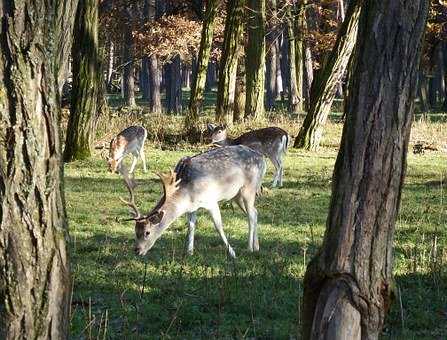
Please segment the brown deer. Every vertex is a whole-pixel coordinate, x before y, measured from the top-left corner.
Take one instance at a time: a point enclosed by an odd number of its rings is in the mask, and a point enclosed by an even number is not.
[[[213,220],[215,228],[225,245],[230,256],[235,257],[235,253],[224,233],[220,210],[218,203],[223,200],[229,200],[233,199],[248,217],[249,233],[248,247],[251,252],[259,250],[257,227],[257,212],[255,205],[256,194],[260,187],[265,170],[265,162],[261,154],[245,146],[229,146],[213,149],[192,157],[185,157],[180,160],[174,170],[166,174],[159,174],[163,187],[163,196],[151,211],[144,215],[140,213],[134,201],[133,185],[126,172],[122,172],[130,197],[130,201],[124,201],[132,210],[136,236],[135,251],[138,255],[145,255],[153,246],[157,240],[170,225],[175,220],[184,214],[188,215],[188,235],[187,248],[188,254],[192,254],[194,247],[194,236],[196,220],[196,211],[200,208],[206,209],[210,214]]]
[[[222,146],[225,145],[246,145],[270,159],[276,170],[273,180],[272,186],[275,187],[279,184],[280,188],[283,183],[284,170],[283,159],[288,147],[289,138],[287,132],[280,128],[276,127],[270,127],[249,131],[234,139],[229,138],[227,135],[227,129],[225,125],[220,125],[208,124],[208,130],[211,136],[212,143]]]
[[[133,155],[133,161],[130,170],[130,174],[134,171],[138,158],[141,158],[143,165],[144,172],[147,172],[146,163],[144,153],[144,144],[147,137],[147,132],[145,128],[141,126],[130,126],[122,131],[115,137],[110,142],[109,156],[107,158],[109,169],[109,171],[113,173],[118,171],[125,156],[129,153]]]

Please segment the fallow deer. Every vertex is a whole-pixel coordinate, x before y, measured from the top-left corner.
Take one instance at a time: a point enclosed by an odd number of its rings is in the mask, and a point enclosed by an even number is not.
[[[225,125],[220,125],[208,124],[208,130],[211,136],[212,143],[220,146],[227,145],[245,145],[264,155],[266,157],[270,159],[276,170],[273,180],[272,185],[275,188],[279,182],[280,188],[283,183],[284,170],[283,159],[288,147],[289,138],[287,132],[280,128],[276,127],[269,127],[247,132],[236,138],[232,139],[227,136],[227,130]]]
[[[130,126],[122,131],[115,137],[110,142],[109,156],[107,158],[109,169],[112,173],[116,172],[121,168],[121,163],[126,155],[130,153],[133,157],[133,161],[130,170],[130,174],[134,171],[138,158],[141,158],[143,165],[144,172],[147,172],[146,163],[144,153],[144,144],[147,137],[147,132],[145,128],[141,126]]]
[[[135,246],[135,252],[139,255],[143,256],[150,250],[158,239],[174,220],[186,213],[188,218],[187,252],[192,255],[194,247],[194,236],[196,221],[196,211],[200,208],[206,209],[210,214],[213,220],[215,228],[225,245],[230,256],[235,258],[235,253],[224,233],[218,201],[233,199],[248,217],[249,235],[248,247],[250,251],[258,251],[259,247],[257,227],[257,211],[255,207],[256,194],[260,187],[265,170],[265,162],[261,154],[245,146],[227,146],[213,149],[195,156],[182,158],[177,164],[174,171],[166,174],[158,174],[162,182],[164,194],[157,204],[148,214],[142,215],[134,202],[133,183],[124,171],[123,176],[130,195],[130,201],[121,200],[132,209],[136,237]]]

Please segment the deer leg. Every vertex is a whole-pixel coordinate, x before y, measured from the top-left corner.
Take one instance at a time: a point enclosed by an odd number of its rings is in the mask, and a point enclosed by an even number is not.
[[[187,245],[187,254],[189,255],[193,255],[194,249],[194,236],[197,218],[196,212],[193,212],[188,214],[188,226]]]
[[[238,194],[235,198],[234,200],[242,211],[246,214],[247,214],[247,211],[245,207],[245,203],[244,202],[241,194]]]
[[[138,159],[134,154],[132,154],[133,158],[133,161],[131,167],[129,171],[129,173],[133,173],[135,167]]]
[[[217,205],[207,210],[210,212],[214,223],[215,228],[219,234],[226,247],[228,252],[231,257],[236,258],[236,257],[235,253],[233,249],[230,245],[224,233],[223,228],[220,210],[218,206],[219,205]]]
[[[279,179],[280,177],[281,170],[281,166],[280,163],[276,157],[272,157],[271,160],[274,166],[276,171],[275,172],[274,178],[272,183],[272,187],[276,187]]]
[[[255,190],[254,192],[249,194],[244,197],[244,203],[247,210],[247,214],[249,227],[249,235],[248,248],[251,252],[255,251],[259,251],[259,244],[257,228],[257,211],[254,205],[256,192]]]
[[[143,168],[145,173],[147,172],[146,162],[145,159],[144,149],[145,148],[141,147],[139,154],[143,164]]]

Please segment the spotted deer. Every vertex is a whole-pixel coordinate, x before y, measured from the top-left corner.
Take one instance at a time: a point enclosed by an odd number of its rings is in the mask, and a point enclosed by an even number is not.
[[[216,148],[195,156],[182,158],[177,164],[174,170],[163,174],[159,174],[163,187],[163,196],[151,211],[146,214],[141,214],[134,201],[133,183],[124,171],[123,175],[130,197],[129,201],[121,200],[129,206],[133,215],[131,219],[135,221],[135,253],[141,256],[146,254],[169,226],[178,218],[187,213],[188,223],[187,248],[188,254],[193,254],[194,246],[194,236],[197,217],[195,212],[202,207],[210,213],[216,230],[225,245],[230,256],[235,258],[235,253],[228,241],[224,231],[218,202],[225,200],[234,200],[247,216],[249,230],[248,247],[249,251],[259,251],[257,224],[257,211],[255,207],[256,193],[260,188],[265,169],[265,162],[261,154],[243,145]]]
[[[130,126],[123,130],[115,137],[111,140],[110,145],[109,154],[107,158],[109,169],[109,171],[113,173],[118,171],[125,156],[130,153],[133,157],[133,161],[129,172],[132,173],[137,163],[138,158],[141,158],[143,165],[144,172],[147,172],[144,150],[144,144],[147,137],[147,132],[145,128],[141,126]]]
[[[229,138],[227,135],[227,129],[225,125],[220,125],[208,124],[208,130],[211,136],[212,143],[222,146],[225,145],[245,145],[255,150],[270,159],[276,170],[273,180],[272,185],[274,188],[279,184],[280,188],[283,183],[284,170],[283,159],[288,147],[289,138],[287,132],[280,128],[276,127],[270,127],[249,131],[234,139]]]

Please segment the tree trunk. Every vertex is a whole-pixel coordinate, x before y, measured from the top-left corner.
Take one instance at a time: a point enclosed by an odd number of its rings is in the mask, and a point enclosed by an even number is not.
[[[247,0],[247,34],[248,38],[246,54],[246,95],[245,118],[254,118],[262,116],[264,112],[265,67],[265,0]]]
[[[125,65],[123,68],[123,90],[124,102],[125,106],[131,107],[136,106],[135,96],[134,73],[134,64],[133,60],[134,52],[134,46],[132,33],[132,29],[130,21],[131,19],[131,15],[127,9],[127,18],[128,22],[126,23],[125,28],[123,50],[123,62]]]
[[[182,110],[182,90],[181,63],[180,56],[176,55],[170,64],[166,65],[166,93],[167,111],[170,113],[175,113],[179,114]]]
[[[276,92],[277,94],[276,83],[276,78],[278,43],[277,34],[278,36],[278,31],[273,25],[269,25],[268,29],[269,31],[266,37],[267,42],[266,65],[266,109],[270,111],[274,110],[275,106]],[[276,19],[277,14],[276,5],[276,0],[272,0],[267,3],[268,7],[269,18]],[[268,22],[273,20],[267,20]],[[236,99],[237,101],[237,94]]]
[[[305,10],[307,2],[306,0],[302,0],[299,4],[297,10],[298,13],[295,17],[295,33],[296,37],[295,42],[295,53],[296,83],[297,91],[298,103],[297,112],[304,112],[304,103],[305,99],[304,92],[304,60],[305,54],[304,43],[306,23]]]
[[[310,105],[310,93],[313,81],[314,75],[313,70],[313,66],[312,53],[310,48],[307,43],[305,43],[304,58],[304,94],[306,106],[306,111],[309,111]]]
[[[359,29],[359,45],[356,50],[353,75],[350,84],[350,97],[347,104],[347,119],[344,127],[341,145],[333,176],[332,196],[323,245],[317,256],[309,263],[304,280],[303,339],[378,339],[391,302],[394,288],[393,277],[393,236],[405,173],[407,151],[413,112],[422,39],[429,2],[428,0],[397,1],[391,0],[366,0],[363,5]]]
[[[110,40],[109,43],[108,53],[107,68],[107,77],[106,82],[107,80],[107,86],[110,92],[111,88],[112,78],[113,74],[114,58],[114,44],[112,40]]]
[[[286,22],[287,34],[288,44],[287,42],[288,50],[289,66],[290,70],[289,93],[289,103],[288,108],[289,112],[296,113],[303,111],[303,97],[299,98],[299,93],[297,79],[297,67],[298,62],[296,58],[296,44],[294,26],[294,22],[292,12],[291,5],[288,5],[286,12]]]
[[[186,115],[185,122],[186,130],[194,134],[198,131],[198,116],[203,103],[204,92],[207,75],[207,71],[210,57],[213,38],[215,18],[216,18],[218,4],[218,0],[208,0],[203,25],[198,57],[196,70],[191,91],[191,95],[189,105],[189,110]]]
[[[325,123],[330,112],[337,84],[341,81],[347,67],[351,54],[356,42],[358,25],[360,10],[363,0],[350,2],[346,18],[341,27],[334,47],[329,56],[327,62],[318,75],[318,77],[312,84],[310,106],[302,126],[295,141],[294,147],[312,150],[316,150],[319,146],[322,136]]]
[[[70,270],[66,244],[68,236],[63,191],[62,153],[60,135],[61,104],[59,90],[71,46],[77,1],[52,1],[38,2],[30,0],[17,2],[3,2],[0,6],[0,15],[2,23],[0,27],[0,119],[0,289],[0,339],[68,339],[70,292]]]
[[[141,67],[139,81],[140,90],[142,97],[143,101],[149,101],[150,97],[150,93],[149,72],[149,58],[146,56],[144,56],[141,61]]]
[[[149,66],[148,64],[149,72],[149,89],[150,93],[149,102],[150,111],[155,113],[159,113],[162,111],[161,96],[161,89],[160,91],[161,86],[160,71],[157,58],[155,55],[149,56]]]
[[[244,46],[242,43],[240,46],[238,65],[237,68],[237,74],[235,92],[234,112],[233,117],[233,122],[238,123],[242,122],[244,116],[246,96],[246,86],[245,82],[246,80],[245,69]]]
[[[73,65],[73,82],[71,98],[70,115],[67,128],[64,155],[64,161],[69,162],[75,160],[88,159],[91,155],[96,128],[96,121],[98,97],[100,93],[101,81],[100,59],[99,55],[98,36],[98,0],[86,0],[80,2],[77,9],[74,32],[74,38],[72,51]]]
[[[290,69],[289,54],[288,41],[286,32],[285,31],[282,35],[281,43],[280,48],[281,53],[280,60],[281,77],[282,81],[282,87],[281,98],[283,101],[287,93],[287,95],[288,95],[290,87]]]
[[[243,28],[243,13],[245,0],[229,0],[227,4],[227,14],[225,26],[223,48],[220,64],[216,108],[216,121],[220,123],[224,123],[228,125],[232,124],[232,112],[234,105],[234,96],[236,77],[238,54],[237,56],[239,38]]]

